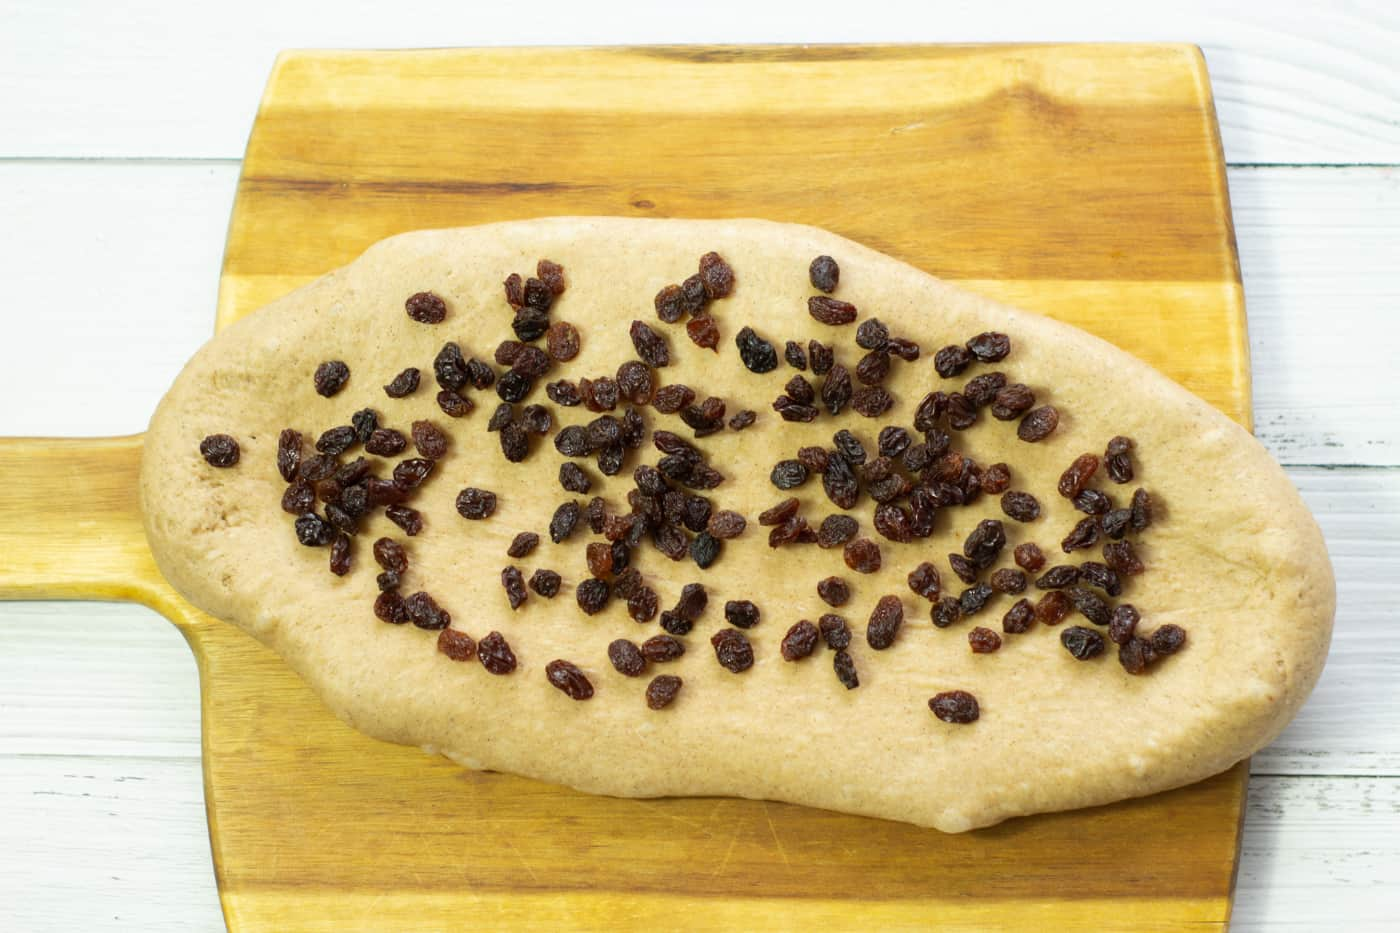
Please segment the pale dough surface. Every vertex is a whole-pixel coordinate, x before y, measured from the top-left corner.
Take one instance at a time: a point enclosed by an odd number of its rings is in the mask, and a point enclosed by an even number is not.
[[[615,796],[723,795],[780,800],[961,831],[1025,814],[1098,804],[1184,785],[1224,770],[1270,741],[1294,715],[1322,671],[1335,611],[1334,580],[1319,529],[1282,471],[1246,431],[1147,365],[1085,332],[953,287],[903,263],[816,228],[765,222],[557,218],[400,235],[373,246],[357,261],[254,313],[202,347],[181,374],[151,420],[141,478],[148,537],[163,573],[194,604],[241,627],[277,651],[347,723],[384,740],[430,747],[470,767],[516,773]],[[933,560],[954,596],[961,588],[946,559],[982,517],[1004,518],[993,495],[941,514],[933,538],[897,545],[874,534],[868,495],[853,513],[884,554],[879,574],[850,573],[838,549],[770,548],[755,516],[784,496],[767,480],[772,463],[848,427],[873,450],[879,426],[911,423],[913,407],[932,388],[955,389],[986,365],[944,381],[932,370],[933,351],[988,329],[1010,334],[1014,350],[997,368],[1061,409],[1061,428],[1047,443],[1029,445],[988,414],[954,443],[981,463],[1009,462],[1015,487],[1035,493],[1045,510],[1034,524],[1005,521],[1009,547],[1033,539],[1054,563],[1099,559],[1098,549],[1063,556],[1057,544],[1080,515],[1053,491],[1057,475],[1076,456],[1124,433],[1137,441],[1135,485],[1096,484],[1122,503],[1141,484],[1163,505],[1138,548],[1149,568],[1122,595],[1143,612],[1142,631],[1173,621],[1189,630],[1188,647],[1141,678],[1124,673],[1113,654],[1078,664],[1060,647],[1059,630],[1037,626],[991,655],[971,655],[965,635],[974,624],[996,629],[1014,597],[997,596],[977,618],[940,631],[904,579],[919,560]],[[619,636],[639,642],[661,629],[631,621],[621,600],[589,619],[574,604],[588,528],[556,546],[544,532],[556,505],[573,496],[559,487],[552,432],[522,465],[507,464],[484,425],[497,400],[493,391],[475,393],[476,412],[454,421],[437,410],[430,361],[449,338],[484,360],[512,333],[500,282],[513,270],[528,276],[541,256],[564,264],[569,286],[551,314],[580,328],[583,353],[547,378],[608,375],[633,354],[627,324],[638,317],[668,336],[674,363],[659,375],[760,413],[753,428],[698,441],[728,480],[712,493],[716,507],[740,510],[751,525],[707,572],[643,546],[636,564],[669,608],[685,582],[705,582],[711,605],[689,637],[686,657],[631,680],[611,669],[605,646]],[[350,575],[331,576],[325,550],[299,546],[278,503],[284,486],[274,467],[277,433],[290,425],[313,437],[368,405],[406,434],[411,420],[428,417],[449,430],[454,446],[416,501],[427,527],[409,540],[379,513],[360,534]],[[855,369],[854,329],[819,326],[806,312],[808,262],[825,252],[841,263],[840,297],[923,345],[918,363],[894,362],[888,383],[898,407],[875,421],[852,413],[789,425],[768,407],[794,369],[754,375],[741,368],[732,338],[747,323],[776,344],[814,336],[837,346],[837,360]],[[377,621],[371,541],[383,534],[405,542],[412,563],[403,592],[428,589],[473,638],[501,630],[520,659],[516,673],[502,678],[434,651],[436,633]],[[724,337],[717,357],[656,320],[651,300],[661,286],[687,277],[705,251],[718,250],[737,272],[734,295],[711,305]],[[791,623],[827,612],[814,583],[833,573],[853,584],[847,607],[861,687],[843,690],[824,647],[804,662],[784,663],[777,646]],[[709,642],[728,598],[758,603],[754,667],[738,677],[718,666]],[[557,569],[566,582],[559,596],[510,610],[498,576],[506,564]],[[885,593],[901,597],[907,621],[894,648],[875,653],[863,641],[869,611]],[[930,715],[927,699],[949,688],[974,692],[983,712],[973,726],[948,726]],[[552,658],[569,658],[589,674],[597,695],[575,703],[547,683],[542,669]],[[649,441],[614,479],[585,462],[597,493],[623,511],[633,466],[658,458]],[[491,520],[467,523],[453,509],[455,493],[468,484],[497,491],[500,506]],[[199,440],[215,431],[235,435],[243,447],[238,468],[214,470],[199,457]],[[450,314],[439,326],[416,324],[403,313],[406,296],[427,289],[445,297]],[[353,373],[341,394],[326,400],[312,391],[312,370],[324,359],[344,359]],[[650,712],[642,692],[654,673],[680,674],[686,685],[671,709]],[[407,365],[423,369],[423,386],[406,400],[387,399],[380,387]],[[834,510],[816,477],[795,492],[813,524]],[[506,558],[507,543],[522,529],[541,533],[541,547],[520,562]],[[551,405],[558,426],[595,417],[546,403],[542,380],[530,400]],[[691,436],[677,418],[644,409],[647,424]]]

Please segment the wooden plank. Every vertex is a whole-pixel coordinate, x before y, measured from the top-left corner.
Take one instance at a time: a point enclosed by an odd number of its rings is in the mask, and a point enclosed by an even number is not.
[[[961,5],[953,18],[940,8],[915,9],[886,0],[853,6],[828,0],[763,4],[724,0],[707,5],[705,16],[678,16],[665,5],[580,6],[555,0],[509,5],[444,7],[428,0],[405,0],[389,8],[354,6],[355,14],[329,18],[318,7],[250,0],[240,17],[209,18],[193,7],[164,4],[109,5],[86,0],[64,4],[27,4],[0,41],[5,67],[0,74],[0,156],[236,158],[241,155],[261,87],[277,51],[311,44],[361,48],[435,47],[454,40],[483,45],[623,45],[643,43],[786,42],[1151,41],[1170,38],[1202,44],[1209,62],[1230,161],[1251,163],[1400,162],[1400,126],[1394,119],[1396,12],[1391,4],[1332,6],[1321,16],[1314,5],[1247,0],[1215,13],[1208,5],[1110,6],[1087,0],[1021,7],[1012,17],[997,5]]]

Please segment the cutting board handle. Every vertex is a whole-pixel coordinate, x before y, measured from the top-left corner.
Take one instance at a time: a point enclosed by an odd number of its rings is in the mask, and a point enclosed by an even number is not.
[[[54,599],[87,598],[133,600],[157,607],[168,591],[147,546],[140,513],[139,476],[143,438],[138,435],[112,438],[0,438],[0,599]]]

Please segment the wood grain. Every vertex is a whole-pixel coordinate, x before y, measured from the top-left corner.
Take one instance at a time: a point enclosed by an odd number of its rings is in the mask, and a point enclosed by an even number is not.
[[[1249,392],[1240,292],[1219,148],[1200,56],[1187,47],[903,49],[441,53],[425,56],[297,54],[281,60],[249,150],[230,236],[219,312],[224,323],[292,283],[345,261],[373,240],[401,229],[535,214],[640,211],[726,217],[744,213],[822,224],[1006,296],[1043,296],[1044,309],[1101,332],[1162,366],[1180,359],[1181,346],[1207,347],[1180,377],[1236,418],[1248,422]],[[1247,766],[1194,787],[1098,810],[1041,817],[958,837],[761,802],[686,800],[643,802],[592,798],[506,776],[474,774],[357,736],[333,720],[277,660],[237,631],[196,614],[160,584],[133,585],[150,571],[141,554],[123,553],[91,592],[140,598],[180,621],[202,665],[206,802],[226,915],[235,929],[361,925],[434,926],[467,905],[495,922],[624,919],[652,923],[681,911],[698,926],[730,927],[739,915],[758,926],[878,917],[882,923],[1050,922],[1062,928],[1100,928],[1134,897],[1136,929],[1225,922]],[[823,128],[787,102],[809,82],[824,89],[829,122],[822,155],[789,142]],[[511,146],[405,146],[404,133],[426,134],[444,122],[465,139],[511,134]],[[636,127],[690,98],[699,103],[650,149]],[[93,581],[65,577],[46,562],[50,583],[72,594]],[[1066,891],[1061,863],[1068,853],[1085,869]],[[134,462],[130,450],[103,466],[116,477]],[[125,529],[132,515],[113,504],[110,526]],[[495,102],[470,109],[446,108],[447,100]],[[511,98],[498,92],[508,84],[534,89]],[[869,191],[902,192],[876,205]],[[1026,209],[1041,194],[1046,211]]]

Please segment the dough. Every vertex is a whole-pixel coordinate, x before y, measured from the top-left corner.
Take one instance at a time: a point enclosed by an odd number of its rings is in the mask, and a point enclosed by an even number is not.
[[[471,768],[507,771],[614,796],[723,795],[775,799],[962,832],[1023,814],[1095,805],[1184,785],[1222,771],[1272,740],[1297,711],[1323,667],[1334,613],[1334,580],[1319,530],[1282,471],[1246,431],[1147,365],[1083,331],[959,290],[896,260],[815,228],[765,222],[558,218],[398,235],[373,246],[361,258],[231,326],[195,354],[159,407],[147,433],[141,484],[149,539],[162,572],[195,605],[248,631],[281,655],[345,721],[376,738],[434,749]],[[510,465],[484,426],[498,400],[492,390],[471,392],[477,410],[455,421],[437,410],[431,360],[448,339],[485,361],[512,332],[501,282],[511,271],[530,276],[541,257],[563,264],[569,285],[550,313],[579,327],[583,352],[545,379],[609,376],[633,353],[627,325],[641,318],[669,339],[673,363],[657,376],[759,413],[747,432],[724,431],[696,442],[728,480],[710,495],[750,523],[707,571],[642,545],[634,561],[669,609],[685,582],[704,582],[711,598],[680,659],[627,679],[610,666],[605,648],[616,637],[640,642],[661,629],[632,622],[619,599],[591,618],[577,609],[572,588],[585,576],[586,525],[560,545],[545,534],[553,510],[572,495],[559,487],[553,437],[535,438],[527,461]],[[1002,518],[1009,541],[998,568],[1019,542],[1036,541],[1053,564],[1101,559],[1098,548],[1064,556],[1057,544],[1081,515],[1054,492],[1062,469],[1119,433],[1136,440],[1134,484],[1093,483],[1123,505],[1138,484],[1152,492],[1160,513],[1137,547],[1149,571],[1129,581],[1122,598],[1142,611],[1141,632],[1171,622],[1188,630],[1187,646],[1140,677],[1126,674],[1110,651],[1079,663],[1060,646],[1059,631],[1083,617],[1009,636],[996,654],[972,655],[966,636],[974,624],[996,629],[1016,597],[997,595],[978,617],[938,630],[904,578],[923,559],[939,567],[945,594],[962,590],[946,561],[981,518]],[[848,427],[873,451],[880,426],[912,423],[913,408],[930,389],[952,390],[992,368],[1029,385],[1063,415],[1056,434],[1033,445],[987,413],[953,444],[982,464],[1010,463],[1013,487],[1038,496],[1043,516],[1026,525],[1005,518],[994,495],[941,513],[932,538],[896,545],[873,532],[869,496],[852,512],[883,553],[883,569],[867,576],[846,569],[839,549],[769,546],[757,514],[792,493],[813,525],[835,510],[815,478],[788,494],[768,482],[773,463]],[[360,531],[349,576],[330,575],[326,549],[300,546],[278,501],[285,486],[274,466],[279,430],[295,426],[311,440],[366,405],[406,435],[412,419],[429,418],[450,432],[453,446],[412,504],[424,513],[424,532],[408,539],[379,512]],[[837,360],[855,370],[855,325],[828,328],[807,315],[808,262],[821,253],[841,263],[837,296],[923,346],[918,362],[893,361],[887,385],[898,406],[880,419],[822,414],[813,424],[784,423],[769,406],[795,371],[785,364],[762,376],[741,368],[733,337],[746,324],[776,344],[815,337],[837,346]],[[474,639],[499,629],[520,659],[516,673],[499,677],[435,651],[436,633],[378,622],[371,542],[383,534],[405,543],[411,562],[402,593],[426,589]],[[736,270],[734,294],[710,306],[723,334],[718,355],[698,348],[652,311],[656,291],[694,273],[701,254],[718,250]],[[848,692],[836,679],[827,647],[796,663],[783,662],[778,644],[792,623],[834,611],[849,619],[860,686]],[[763,618],[749,633],[757,663],[739,676],[720,667],[709,644],[729,599],[753,599]],[[935,351],[989,329],[1011,335],[1011,356],[944,381],[932,370]],[[526,574],[549,567],[564,576],[561,594],[510,610],[499,572],[513,562]],[[863,638],[870,610],[887,593],[902,600],[906,622],[892,648],[876,653]],[[624,511],[633,466],[659,457],[648,441],[613,479],[580,460],[611,507]],[[929,697],[958,688],[979,698],[980,721],[949,725],[930,714]],[[544,665],[561,657],[584,669],[597,693],[577,703],[546,682]],[[215,470],[199,457],[200,439],[220,431],[237,437],[243,453],[237,468]],[[466,485],[496,491],[500,506],[488,521],[464,521],[452,503]],[[417,324],[404,313],[405,298],[428,289],[445,298],[449,311],[442,325]],[[325,359],[345,360],[352,373],[344,391],[328,400],[313,392],[312,371]],[[686,681],[673,706],[652,712],[643,700],[648,679],[663,672]],[[817,598],[815,582],[834,573],[852,584],[852,601],[833,611]],[[423,369],[422,387],[404,400],[389,399],[380,388],[407,365]],[[546,402],[542,379],[530,398],[553,409],[556,429],[596,415]],[[530,529],[543,543],[522,561],[505,556],[512,537]],[[679,420],[646,408],[646,423],[692,436]]]

